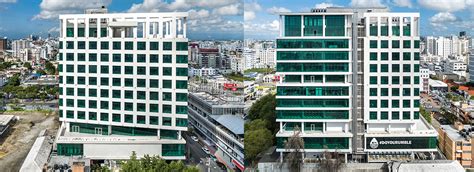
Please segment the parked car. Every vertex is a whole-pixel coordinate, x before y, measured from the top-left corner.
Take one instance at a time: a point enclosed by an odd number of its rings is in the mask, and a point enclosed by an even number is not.
[[[204,147],[202,147],[202,149],[206,154],[210,154],[210,152],[208,148]]]
[[[191,136],[191,139],[196,142],[198,141],[198,138],[195,136]]]

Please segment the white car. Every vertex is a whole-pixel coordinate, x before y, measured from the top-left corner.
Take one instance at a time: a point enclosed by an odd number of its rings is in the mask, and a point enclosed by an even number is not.
[[[191,139],[196,142],[198,141],[198,138],[195,136],[191,136]]]
[[[206,154],[210,154],[210,152],[208,148],[204,147],[202,147],[202,149]]]

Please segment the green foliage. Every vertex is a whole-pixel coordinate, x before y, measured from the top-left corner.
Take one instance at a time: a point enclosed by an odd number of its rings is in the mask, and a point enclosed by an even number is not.
[[[251,81],[255,80],[254,78],[246,77],[239,73],[230,73],[232,74],[225,75],[225,77],[231,80],[243,82],[244,81]]]
[[[36,74],[46,75],[46,72],[42,69],[36,69]]]
[[[154,156],[144,155],[144,157],[140,159],[137,159],[136,153],[132,151],[132,154],[130,158],[130,160],[124,161],[121,164],[121,171],[126,172],[153,172],[157,171],[164,172],[199,172],[198,168],[194,166],[187,166],[181,161],[174,161],[168,164],[166,161],[157,156]]]
[[[23,67],[27,68],[27,69],[31,70],[32,68],[31,64],[29,62],[25,62],[23,65]]]
[[[457,91],[459,88],[459,86],[457,85],[453,86],[451,86],[450,89],[452,91]]]
[[[56,73],[56,69],[54,65],[50,62],[48,62],[50,61],[46,62],[45,66],[45,70],[48,75],[55,75]]]
[[[249,117],[250,121],[245,124],[244,142],[245,148],[245,157],[247,163],[255,164],[258,159],[258,155],[265,151],[272,146],[275,141],[274,137],[276,132],[279,127],[277,126],[275,113],[276,103],[276,97],[272,94],[268,94],[257,101],[253,104],[249,111],[248,119]]]
[[[446,98],[449,100],[456,102],[457,101],[461,101],[463,99],[462,96],[459,95],[454,93],[449,92],[449,93],[446,94]]]
[[[252,72],[263,73],[267,74],[265,73],[273,73],[275,70],[272,68],[251,68],[253,69],[248,69],[243,72],[246,73],[250,73]]]
[[[271,131],[264,127],[267,125],[267,121],[266,121],[262,119],[258,119],[256,120],[255,120],[245,124],[245,129],[244,140],[245,150],[244,148],[245,153],[245,157],[247,161],[255,161],[260,153],[263,152],[269,148],[273,144],[272,140],[274,140],[274,136]]]
[[[0,71],[2,71],[9,68],[14,64],[10,62],[3,62],[1,63],[0,64]]]
[[[431,124],[432,120],[430,113],[431,112],[426,111],[426,109],[424,107],[420,107],[419,109],[419,113],[423,116],[426,121]]]

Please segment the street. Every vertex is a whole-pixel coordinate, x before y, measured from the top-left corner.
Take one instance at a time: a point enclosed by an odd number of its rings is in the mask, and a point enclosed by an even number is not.
[[[191,139],[189,134],[191,134],[189,132],[185,132],[182,134],[187,143],[188,159],[188,164],[198,164],[198,168],[202,171],[204,172],[208,171],[213,172],[220,172],[225,171],[220,168],[217,164],[217,163],[212,160],[210,160],[210,169],[208,167],[206,162],[209,160],[209,155],[205,153],[202,149],[203,146],[199,143],[200,139],[201,140],[198,136],[199,140],[199,141],[197,142]],[[198,135],[192,134],[196,137]]]

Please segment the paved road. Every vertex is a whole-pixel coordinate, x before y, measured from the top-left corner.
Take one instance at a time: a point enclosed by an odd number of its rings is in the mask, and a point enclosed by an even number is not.
[[[198,169],[199,167],[201,172],[202,171],[206,172],[210,169],[210,172],[223,172],[220,168],[217,164],[217,163],[211,160],[210,163],[210,168],[206,165],[208,160],[209,155],[205,153],[202,149],[202,145],[200,143],[200,138],[198,142],[197,142],[191,139],[189,134],[190,133],[187,132],[183,133],[183,138],[186,140],[187,144],[187,149],[189,153],[187,160],[189,164],[198,164]]]

